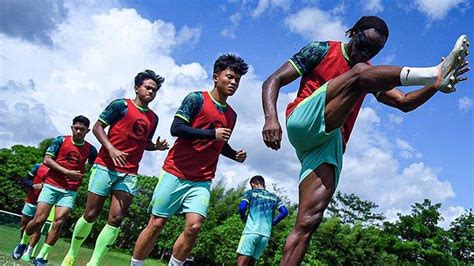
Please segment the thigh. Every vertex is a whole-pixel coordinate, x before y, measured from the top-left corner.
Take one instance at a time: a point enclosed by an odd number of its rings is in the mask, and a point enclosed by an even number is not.
[[[67,207],[60,206],[56,206],[55,211],[54,221],[64,221],[69,215],[71,211],[71,208]]]
[[[85,206],[84,217],[90,222],[91,222],[97,218],[101,212],[103,208],[104,203],[107,198],[106,196],[101,196],[89,191],[88,193],[86,207]]]
[[[206,218],[210,199],[210,188],[211,182],[193,182],[193,183],[186,193],[183,203],[182,209],[182,213],[195,213]]]
[[[127,213],[129,208],[132,203],[134,196],[131,194],[124,191],[113,191],[112,193],[111,202],[110,206],[109,217],[122,217]]]
[[[185,183],[181,182],[177,177],[166,172],[162,170],[159,177],[159,180],[155,188],[152,200],[149,207],[150,212],[155,216],[161,217],[168,218],[175,214],[181,207],[183,202],[185,192],[187,191],[188,187]]]
[[[296,223],[305,225],[312,222],[316,219],[322,218],[322,214],[327,207],[335,191],[336,187],[334,173],[334,166],[327,164],[323,164],[319,166],[302,181],[299,186],[299,206],[296,221]]]
[[[259,235],[256,241],[253,255],[251,256],[257,260],[260,258],[264,251],[268,243],[269,239],[269,237]]]
[[[256,234],[242,234],[237,250],[237,253],[248,257],[253,257],[254,252],[257,241],[258,235]]]

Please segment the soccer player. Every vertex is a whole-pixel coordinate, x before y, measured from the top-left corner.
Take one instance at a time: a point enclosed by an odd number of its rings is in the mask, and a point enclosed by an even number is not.
[[[269,192],[265,188],[265,181],[262,176],[258,175],[250,178],[250,184],[252,189],[245,192],[242,200],[239,206],[239,213],[241,218],[246,224],[237,249],[238,256],[237,263],[239,266],[248,265],[255,265],[255,262],[259,259],[268,243],[273,226],[275,226],[288,215],[288,211],[282,202],[279,197]],[[279,211],[278,215],[274,217],[275,210]]]
[[[102,211],[105,200],[111,194],[111,201],[108,219],[106,224],[97,238],[93,254],[87,265],[99,265],[101,260],[110,247],[115,241],[119,233],[120,226],[137,192],[137,175],[140,161],[145,150],[151,151],[168,149],[168,141],[158,138],[155,144],[152,140],[158,121],[158,117],[149,107],[165,79],[150,70],[146,70],[137,74],[134,80],[134,89],[136,95],[134,99],[119,99],[112,101],[100,115],[93,128],[93,132],[102,145],[95,163],[92,168],[88,191],[87,202],[84,215],[76,222],[69,250],[61,265],[74,265],[82,244],[89,234],[95,221]],[[105,132],[105,127],[109,127],[108,135]]]
[[[242,150],[236,151],[232,149],[228,142],[236,122],[236,114],[227,102],[227,98],[231,96],[237,91],[241,77],[247,72],[248,66],[241,58],[231,54],[221,55],[215,62],[213,73],[214,88],[210,91],[203,91],[193,92],[186,96],[176,113],[171,129],[171,134],[178,137],[164,162],[154,193],[153,198],[150,204],[151,214],[148,225],[141,233],[136,242],[131,263],[133,265],[142,265],[152,250],[156,239],[169,218],[175,214],[184,214],[186,219],[184,230],[174,244],[170,265],[182,265],[191,252],[202,224],[206,216],[209,203],[211,181],[214,177],[218,160],[220,154],[241,163],[246,160],[246,152]]]
[[[22,215],[20,221],[20,238],[21,238],[28,222],[32,220],[35,214],[37,206],[37,200],[42,188],[45,179],[45,175],[49,169],[48,167],[41,163],[36,163],[28,173],[28,175],[22,180],[22,184],[29,189],[22,212]],[[41,236],[41,230],[39,230],[32,235],[27,248],[23,255],[21,257],[22,260],[29,262],[31,261],[31,255],[35,246],[39,240]]]
[[[71,128],[72,135],[57,137],[47,150],[43,162],[49,169],[46,175],[44,184],[38,199],[37,209],[33,219],[27,224],[22,238],[20,242],[16,247],[12,255],[14,259],[20,258],[24,252],[30,237],[42,227],[49,215],[51,208],[56,205],[54,222],[45,242],[38,255],[32,263],[36,265],[46,265],[47,261],[45,258],[49,253],[59,237],[61,229],[72,209],[74,204],[78,189],[82,181],[83,175],[86,169],[86,161],[91,166],[97,155],[97,151],[94,146],[85,141],[85,137],[89,130],[90,120],[83,116],[78,116],[74,118]]]
[[[327,207],[336,188],[342,167],[342,155],[365,96],[369,93],[373,93],[379,102],[406,112],[412,111],[430,99],[438,90],[447,93],[452,93],[457,82],[465,80],[461,75],[469,70],[465,58],[469,44],[465,35],[459,37],[453,50],[439,65],[423,68],[388,66],[373,66],[368,61],[378,54],[385,44],[389,35],[388,27],[381,18],[373,16],[364,16],[351,28],[346,32],[351,40],[347,43],[328,41],[315,41],[304,47],[272,74],[263,84],[263,104],[265,119],[263,130],[263,140],[268,147],[277,151],[280,147],[282,133],[276,110],[276,102],[280,88],[302,77],[296,99],[288,105],[286,112],[286,125],[289,139],[301,163],[301,170],[299,178],[299,206],[296,222],[292,231],[286,241],[280,265],[297,265],[301,263],[312,235],[322,221],[324,211]],[[421,85],[426,87],[405,93],[395,87],[410,85]]]

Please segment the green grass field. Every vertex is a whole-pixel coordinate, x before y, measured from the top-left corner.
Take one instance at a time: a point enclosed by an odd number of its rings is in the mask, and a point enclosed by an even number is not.
[[[27,263],[22,263],[22,261],[14,261],[11,257],[11,253],[19,240],[19,231],[18,226],[0,224],[0,265],[32,265]],[[128,251],[113,250],[107,253],[101,265],[106,266],[113,266],[130,265],[131,256]],[[59,239],[51,253],[49,255],[49,261],[48,265],[59,265],[67,252],[70,243],[63,239]],[[76,265],[80,266],[85,265],[92,254],[93,250],[88,248],[82,248],[78,259]],[[148,259],[145,264],[145,265],[149,266],[168,265],[160,261]],[[41,244],[44,240],[44,236],[43,236],[39,244]]]

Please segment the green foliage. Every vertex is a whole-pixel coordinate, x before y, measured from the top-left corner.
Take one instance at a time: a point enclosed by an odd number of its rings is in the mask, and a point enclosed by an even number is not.
[[[304,265],[367,265],[430,264],[441,265],[474,264],[474,218],[471,209],[452,222],[449,231],[437,226],[442,219],[440,212],[440,204],[433,204],[428,200],[413,205],[411,214],[399,216],[399,220],[393,223],[385,221],[382,226],[377,225],[386,218],[380,213],[373,211],[378,207],[375,203],[361,199],[353,194],[348,195],[338,192],[329,207],[329,218],[324,220],[314,234],[304,260]],[[245,224],[240,220],[237,210],[248,180],[244,180],[238,187],[226,190],[223,182],[216,182],[212,188],[208,215],[202,227],[192,254],[199,265],[236,264],[236,249]],[[19,184],[21,180],[36,162],[41,162],[44,152],[51,142],[50,138],[40,143],[38,148],[16,145],[8,149],[0,149],[0,209],[20,213],[26,193]],[[148,223],[150,216],[148,208],[157,181],[157,177],[138,176],[139,194],[135,197],[124,222],[115,246],[121,249],[131,251],[139,234]],[[282,252],[285,240],[291,231],[296,218],[297,206],[291,205],[283,189],[272,183],[272,190],[287,203],[290,215],[274,228],[269,243],[257,265],[277,265],[282,256]],[[182,216],[175,216],[168,221],[157,240],[151,257],[162,258],[171,252],[174,243],[184,227],[184,220]],[[67,239],[71,237],[75,222],[83,214],[87,197],[88,173],[85,174],[83,185],[79,188],[75,206],[63,233]],[[107,200],[100,216],[93,227],[90,237],[86,240],[88,245],[93,245],[107,220],[111,200]]]

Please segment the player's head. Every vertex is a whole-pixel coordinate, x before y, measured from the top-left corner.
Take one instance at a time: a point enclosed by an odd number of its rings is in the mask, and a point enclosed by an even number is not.
[[[248,66],[243,59],[235,55],[231,54],[224,54],[217,59],[214,64],[213,75],[213,79],[218,92],[226,96],[232,96],[238,88],[240,82],[240,78],[248,72]]]
[[[71,128],[72,132],[73,138],[76,141],[83,141],[86,135],[90,130],[89,128],[90,124],[90,120],[87,117],[80,115],[78,116],[77,116],[73,119]]]
[[[352,39],[349,41],[348,52],[352,63],[357,63],[369,61],[382,50],[389,36],[389,31],[387,25],[384,20],[376,16],[362,16],[353,26],[353,27],[346,31],[346,35]]]
[[[164,78],[158,75],[152,70],[146,70],[141,72],[136,75],[134,80],[135,84],[134,88],[137,96],[141,101],[142,103],[147,104],[152,101],[155,97],[157,92],[160,88],[163,82],[164,82]]]
[[[258,187],[262,187],[265,188],[265,181],[263,177],[259,175],[255,175],[257,176],[253,176],[250,180],[250,184],[252,188]]]

